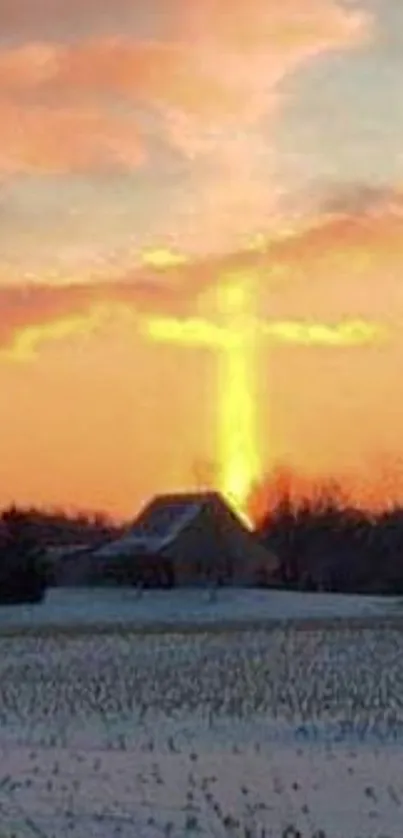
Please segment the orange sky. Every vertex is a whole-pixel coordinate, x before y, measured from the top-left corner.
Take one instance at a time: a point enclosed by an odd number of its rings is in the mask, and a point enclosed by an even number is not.
[[[257,440],[262,475],[283,460],[298,470],[337,476],[376,493],[392,488],[403,499],[403,478],[397,465],[403,457],[403,401],[399,397],[403,359],[402,314],[403,216],[401,159],[384,133],[377,144],[362,147],[362,170],[352,157],[360,130],[356,103],[346,100],[352,85],[373,103],[373,120],[385,127],[382,88],[371,88],[363,68],[384,68],[395,55],[385,36],[397,29],[391,16],[378,17],[368,3],[357,3],[355,12],[335,0],[252,0],[231,0],[231,16],[224,0],[173,1],[168,15],[161,0],[153,0],[146,14],[127,2],[71,3],[68,10],[57,0],[38,1],[38,14],[33,17],[21,0],[0,8],[0,114],[5,129],[0,138],[0,501],[105,510],[117,516],[131,515],[155,492],[193,487],[218,459],[217,427],[224,386],[218,379],[220,348],[152,341],[146,330],[150,317],[197,318],[220,327],[214,292],[229,277],[254,282],[251,312],[255,319]],[[379,330],[383,338],[358,346],[285,341],[290,321],[325,327],[324,338],[348,320],[361,320]],[[340,81],[333,93],[335,104],[345,101],[345,134],[340,141],[319,141],[326,128],[320,82],[331,85],[332,71]],[[146,254],[169,251],[185,258],[165,268],[146,261]],[[389,128],[398,148],[403,112]],[[255,233],[262,237],[262,249],[250,247]]]
[[[263,286],[255,307],[264,323],[288,321],[335,324],[348,318],[383,324],[385,339],[368,346],[301,346],[262,339],[258,367],[262,464],[286,460],[299,469],[333,474],[352,469],[378,479],[370,467],[385,457],[403,455],[402,425],[403,408],[398,397],[403,357],[403,340],[400,325],[403,224],[394,208],[382,209],[383,216],[350,217],[345,237],[339,219],[329,218],[320,226],[270,245],[265,254],[250,252],[160,271],[162,288],[151,295],[144,268],[123,284],[59,289],[36,289],[33,295],[36,305],[18,289],[3,289],[3,307],[9,311],[3,330],[1,378],[3,432],[0,438],[3,503],[12,498],[44,504],[72,504],[87,508],[104,508],[116,514],[128,514],[153,491],[193,485],[198,465],[214,460],[217,393],[215,386],[219,350],[153,342],[141,335],[141,325],[151,312],[194,314],[214,320],[214,308],[208,293],[210,277],[224,277],[238,269],[241,279],[248,265]],[[44,328],[44,341],[35,343],[33,359],[13,355],[12,348],[34,323]],[[46,338],[47,326],[82,317],[83,329],[58,339]],[[84,328],[92,303],[109,305],[109,319],[100,320],[92,333]],[[362,252],[371,257],[364,265]]]

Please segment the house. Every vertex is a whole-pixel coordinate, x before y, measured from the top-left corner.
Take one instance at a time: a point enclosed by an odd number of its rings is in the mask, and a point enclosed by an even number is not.
[[[207,583],[245,585],[269,584],[278,566],[277,558],[261,544],[255,534],[248,529],[220,494],[215,492],[159,495],[147,505],[127,533],[91,552],[91,583],[100,583],[112,580],[134,584],[139,583],[149,586],[187,586]]]
[[[45,557],[48,568],[48,579],[50,585],[61,586],[74,586],[85,585],[91,574],[91,566],[92,568],[91,555],[92,549],[90,545],[84,544],[70,544],[66,545],[49,546],[45,551]]]

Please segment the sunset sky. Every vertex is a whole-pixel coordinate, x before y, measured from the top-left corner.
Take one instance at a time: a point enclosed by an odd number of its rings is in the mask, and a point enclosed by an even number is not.
[[[256,319],[256,363],[254,367],[258,450],[262,475],[279,461],[299,470],[339,476],[376,494],[393,488],[403,499],[403,110],[403,5],[395,0],[35,0],[1,0],[0,17],[0,501],[103,510],[117,516],[132,515],[153,492],[194,488],[217,460],[217,417],[223,402],[223,381],[217,379],[222,351],[216,346],[153,339],[148,327],[153,317],[220,323],[216,292],[229,277],[253,282],[251,313]],[[373,324],[382,336],[362,345],[340,345],[325,338],[347,320]],[[323,325],[323,341],[283,340],[290,322]]]

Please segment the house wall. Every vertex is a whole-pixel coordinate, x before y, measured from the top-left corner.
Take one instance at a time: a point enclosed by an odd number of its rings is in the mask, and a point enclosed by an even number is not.
[[[131,555],[126,554],[119,557],[115,557],[112,561],[105,563],[101,571],[106,583],[112,584],[117,583],[129,585],[141,585],[152,588],[170,588],[174,583],[174,574],[171,560],[166,556],[155,554],[140,554],[134,553]]]
[[[206,509],[201,509],[199,513],[177,536],[172,543],[165,548],[164,553],[172,559],[175,573],[175,584],[182,585],[207,584],[210,579],[215,578],[216,574],[224,571],[225,557],[217,541],[215,532],[211,525]]]
[[[236,575],[239,584],[251,585],[252,586],[260,584],[269,584],[277,565],[277,561],[273,555],[256,541],[255,537],[247,532],[237,535],[235,531],[230,531],[228,535],[228,540],[233,546],[235,555]]]
[[[233,584],[253,586],[262,582],[264,577],[268,583],[277,564],[275,557],[258,542],[256,537],[243,526],[226,506],[218,500],[215,508],[209,507],[210,525],[215,535],[217,543],[222,545],[222,555],[228,558],[228,563],[231,573]]]
[[[260,582],[264,574],[269,581],[275,565],[272,555],[256,541],[254,536],[244,529],[223,505],[223,509],[216,509],[210,505],[203,508],[195,519],[187,525],[164,551],[172,560],[176,577],[175,584],[182,585],[207,584],[209,580],[216,581],[221,580],[224,584],[245,585],[254,586]]]
[[[53,571],[53,584],[63,587],[74,586],[72,587],[91,585],[92,567],[91,556],[85,555],[68,556],[60,559],[54,564]]]

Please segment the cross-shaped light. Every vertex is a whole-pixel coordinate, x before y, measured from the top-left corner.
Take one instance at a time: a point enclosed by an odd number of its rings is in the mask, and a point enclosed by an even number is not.
[[[217,381],[217,419],[216,460],[218,464],[217,486],[237,509],[245,514],[248,498],[252,488],[262,478],[262,460],[259,447],[257,376],[259,350],[263,342],[279,342],[308,345],[327,345],[335,347],[370,344],[381,339],[386,332],[378,325],[357,318],[331,324],[293,320],[285,321],[260,319],[255,315],[259,274],[251,268],[231,271],[218,277],[216,289],[217,318],[150,316],[140,322],[140,331],[150,339],[192,346],[216,348],[219,352],[219,373]]]

